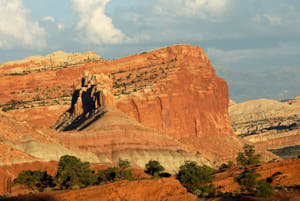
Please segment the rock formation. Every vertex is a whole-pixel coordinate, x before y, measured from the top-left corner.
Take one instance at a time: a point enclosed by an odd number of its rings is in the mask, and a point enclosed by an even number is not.
[[[22,75],[6,75],[0,76],[0,107],[7,112],[1,112],[0,119],[0,138],[4,147],[13,148],[12,152],[19,152],[18,161],[8,158],[0,158],[4,163],[8,164],[29,161],[53,160],[58,161],[60,156],[68,154],[93,163],[116,164],[120,158],[129,160],[134,167],[144,168],[148,160],[157,160],[171,173],[175,173],[186,160],[195,161],[199,163],[213,166],[229,160],[234,160],[236,155],[242,148],[244,141],[237,138],[233,133],[228,113],[228,87],[226,82],[217,76],[206,55],[200,48],[186,45],[177,45],[115,60],[100,63],[94,62],[76,66]],[[274,155],[264,154],[266,160],[273,159]],[[52,124],[57,129],[49,129]],[[87,71],[92,73],[83,73]]]
[[[300,163],[300,159],[288,159],[290,160],[285,160],[278,162],[268,163],[262,164],[258,166],[252,166],[251,169],[257,171],[261,175],[260,179],[272,178],[271,183],[274,186],[280,185],[283,186],[291,186],[296,185],[299,181],[300,171],[299,173]],[[233,167],[220,172],[214,175],[214,183],[216,187],[220,187],[218,189],[223,192],[232,192],[241,187],[234,181],[234,177],[238,176],[242,170],[237,166],[233,166]],[[292,200],[298,200],[296,199],[289,199]]]
[[[47,140],[47,146],[34,138],[35,134],[29,137],[34,139],[30,141],[17,141],[13,147],[42,160],[57,160],[62,154],[71,153],[92,162],[104,162],[113,163],[118,161],[118,157],[126,157],[138,166],[143,167],[148,160],[153,159],[161,161],[166,167],[172,171],[176,170],[185,160],[196,160],[202,164],[217,164],[227,160],[233,160],[242,147],[244,143],[234,136],[228,113],[228,87],[226,82],[217,76],[209,60],[201,48],[187,45],[176,45],[110,61],[86,63],[78,66],[33,73],[25,75],[7,75],[0,77],[0,89],[4,89],[0,95],[0,106],[8,114],[13,115],[17,122],[24,122],[41,132]],[[67,130],[70,132],[60,132],[46,129],[53,125],[59,130]],[[91,72],[90,76],[87,73],[82,81],[82,75],[87,71]],[[107,76],[96,76],[91,74],[103,74]],[[231,147],[224,151],[223,147]]]
[[[232,134],[232,130],[228,115],[228,87],[226,82],[222,79],[217,77],[210,61],[202,50],[198,47],[179,45],[167,48],[149,52],[137,60],[140,65],[136,64],[139,68],[133,66],[128,69],[114,73],[112,78],[117,82],[116,89],[116,95],[119,95],[117,101],[117,107],[122,111],[134,118],[139,122],[153,128],[166,131],[171,136],[180,139],[192,136],[202,136]],[[146,64],[140,63],[142,60]],[[117,92],[121,91],[120,96]]]
[[[105,113],[105,106],[114,106],[115,104],[114,98],[112,94],[112,82],[110,78],[102,74],[99,75],[95,74],[90,74],[86,72],[81,80],[81,83],[74,87],[72,95],[71,108],[62,115],[53,127],[58,130],[73,130],[75,129],[80,130],[85,126],[92,120],[94,120]]]
[[[297,100],[291,100],[287,102],[282,102],[274,100],[262,99],[245,102],[233,105],[229,108],[230,116],[234,130],[237,135],[251,135],[263,133],[279,133],[299,129],[300,123],[300,107],[291,103]]]
[[[50,71],[40,72],[22,76],[15,76],[9,75],[0,77],[0,89],[5,89],[0,95],[0,107],[8,111],[13,111],[15,115],[21,118],[24,112],[33,113],[41,107],[46,107],[57,105],[69,104],[72,98],[73,89],[72,85],[79,80],[85,70],[98,74],[103,73],[109,75],[113,82],[113,92],[117,108],[128,115],[134,118],[139,122],[152,128],[166,131],[169,135],[179,139],[191,136],[204,136],[229,134],[233,133],[228,114],[228,87],[226,82],[222,79],[216,76],[215,71],[211,65],[210,61],[201,48],[187,45],[175,45],[169,47],[151,51],[145,53],[105,62],[99,63],[90,63],[79,66],[75,68],[71,67]],[[48,121],[44,121],[47,126],[53,125],[57,119],[48,119]],[[39,114],[40,121],[33,116],[27,119],[35,118],[35,122],[41,123],[43,118],[43,114]]]
[[[95,52],[91,51],[83,53],[66,53],[62,51],[57,51],[45,56],[31,56],[19,61],[12,61],[4,63],[0,65],[0,74],[9,75],[24,75],[29,74],[33,72],[38,72],[52,70],[56,70],[61,68],[65,68],[68,66],[76,65],[91,62],[101,62],[103,61],[100,56],[96,55]]]
[[[300,106],[298,98],[282,101],[263,99],[248,101],[230,106],[229,111],[232,124],[235,134],[256,144],[257,149],[266,150],[274,150],[288,147],[292,148],[293,146],[300,145]]]
[[[33,201],[31,200],[40,201],[45,200],[52,201],[66,201],[64,200],[73,201],[85,201],[89,200],[98,201],[119,201],[123,200],[134,201],[141,201],[145,200],[150,201],[197,201],[198,199],[194,194],[188,193],[186,189],[181,185],[179,181],[173,178],[164,178],[160,179],[156,179],[132,181],[121,181],[110,183],[110,184],[94,186],[78,190],[65,190],[48,192],[44,192],[39,194],[31,195],[22,195],[12,199],[14,200],[23,201]]]

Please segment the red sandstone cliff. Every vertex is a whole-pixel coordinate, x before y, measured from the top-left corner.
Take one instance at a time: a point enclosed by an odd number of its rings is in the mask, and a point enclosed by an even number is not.
[[[187,45],[175,45],[169,47],[110,61],[89,63],[58,69],[48,69],[42,72],[31,72],[25,75],[5,75],[0,78],[0,107],[20,122],[26,123],[49,141],[48,151],[44,150],[45,145],[37,142],[34,133],[31,141],[20,139],[14,146],[37,158],[57,160],[60,155],[71,152],[92,162],[115,161],[119,155],[125,154],[135,160],[139,159],[139,164],[141,168],[147,160],[155,158],[163,161],[172,169],[179,166],[183,160],[198,158],[204,156],[200,161],[206,163],[218,163],[224,160],[232,160],[245,143],[232,135],[232,130],[228,115],[228,85],[223,79],[217,77],[209,60],[201,48]],[[112,86],[110,93],[114,97],[108,96],[117,108],[111,109],[106,115],[93,123],[84,133],[79,134],[75,132],[63,133],[47,129],[55,123],[59,117],[69,108],[74,90],[74,84],[79,83],[85,71],[97,74],[103,74],[109,79]],[[75,86],[80,93],[86,93],[89,87],[80,90]],[[82,105],[79,101],[75,106],[79,109]],[[176,166],[171,161],[177,158]],[[142,155],[145,150],[148,156]]]
[[[58,69],[47,69],[42,72],[30,72],[25,75],[9,75],[3,74],[0,78],[0,107],[7,113],[0,117],[0,122],[4,122],[0,136],[4,147],[10,146],[21,154],[19,158],[26,160],[58,160],[60,156],[67,154],[75,155],[85,161],[113,164],[117,162],[120,157],[128,159],[134,166],[142,168],[151,159],[160,161],[165,168],[172,173],[187,160],[196,161],[201,164],[213,165],[228,160],[233,160],[237,153],[242,147],[244,142],[234,136],[228,116],[228,87],[226,82],[217,76],[206,55],[200,48],[186,45],[177,45],[165,48],[102,63],[90,63]],[[98,109],[103,105],[109,106],[101,117],[93,119],[80,131],[59,132],[49,128],[69,107],[72,101],[72,93],[77,92],[81,96],[86,93]],[[110,92],[96,95],[103,87],[97,83],[97,76],[91,75],[87,83],[83,82],[79,87],[73,84],[80,82],[84,71],[89,71],[95,74],[103,74],[100,81],[109,80]],[[84,101],[77,99],[73,105],[75,109],[74,117],[78,117],[84,111]],[[10,160],[2,157],[1,162]],[[8,116],[10,121],[6,122]]]
[[[112,79],[114,83],[113,90],[118,108],[144,125],[157,129],[167,131],[168,134],[179,139],[191,136],[203,136],[210,135],[231,134],[232,130],[228,116],[228,87],[226,82],[222,79],[217,77],[214,70],[211,65],[210,61],[205,54],[200,48],[187,45],[176,45],[170,47],[152,51],[142,54],[127,57],[102,63],[91,63],[79,66],[61,69],[54,71],[48,71],[30,74],[22,76],[6,76],[0,77],[0,89],[6,89],[0,95],[0,103],[3,109],[11,104],[5,105],[8,101],[15,100],[20,101],[12,107],[19,109],[24,108],[29,108],[34,111],[36,107],[45,105],[46,106],[60,104],[69,104],[73,83],[79,80],[84,71],[88,70],[95,73],[103,73],[109,75]],[[50,126],[57,120],[55,119],[48,119],[45,125]],[[39,118],[43,118],[41,113]]]

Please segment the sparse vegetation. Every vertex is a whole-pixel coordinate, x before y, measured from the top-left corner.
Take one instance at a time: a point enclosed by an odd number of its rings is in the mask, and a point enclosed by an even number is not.
[[[245,169],[241,174],[234,178],[234,181],[238,183],[242,188],[243,191],[246,191],[253,192],[257,184],[257,183],[256,179],[261,175],[257,173],[257,172],[253,170]]]
[[[226,165],[225,163],[221,164],[222,165],[218,168],[221,169],[219,170],[229,168],[233,166],[234,165],[233,161],[229,161]]]
[[[98,184],[103,184],[120,180],[131,180],[133,179],[133,175],[132,171],[130,167],[130,164],[128,160],[124,160],[120,159],[119,158],[118,167],[110,167],[106,169],[102,170],[99,170],[97,175],[98,179]]]
[[[116,181],[119,174],[118,169],[115,167],[110,167],[104,170],[99,170],[97,175],[98,179],[98,183],[100,184],[104,184],[110,182]]]
[[[78,186],[81,188],[93,185],[97,182],[97,177],[94,173],[90,168],[90,164],[87,162],[82,162],[77,158],[73,156],[67,155],[61,157],[58,166],[56,177],[62,189],[69,189]]]
[[[254,170],[249,169],[249,165],[257,164],[261,162],[259,160],[261,156],[259,154],[255,154],[255,150],[253,145],[251,145],[245,144],[243,148],[245,153],[239,152],[237,157],[236,159],[238,164],[242,165],[244,169],[238,176],[234,178],[234,181],[238,183],[242,188],[243,191],[254,193],[256,196],[263,197],[268,197],[272,196],[274,192],[273,188],[269,182],[268,181],[268,180],[263,179],[258,182],[257,183],[257,178],[261,175]],[[270,180],[269,178],[270,182],[272,182],[271,178]]]
[[[271,197],[274,193],[274,189],[271,184],[264,179],[263,179],[258,182],[258,185],[256,189],[255,195],[259,197]]]
[[[33,190],[43,191],[44,188],[53,188],[55,185],[56,187],[56,182],[54,178],[51,176],[46,173],[48,172],[43,172],[39,170],[34,171],[28,170],[23,170],[14,181],[13,183],[16,185],[17,184],[25,185],[26,186]]]
[[[204,166],[200,166],[195,162],[186,161],[184,165],[180,167],[180,169],[177,175],[177,178],[181,183],[184,187],[186,187],[189,192],[191,192],[199,197],[206,197],[211,196],[214,194],[215,188],[213,184],[212,183],[212,174],[213,174],[215,170],[205,165]]]
[[[99,184],[103,184],[120,180],[133,180],[133,175],[129,161],[120,159],[117,167],[109,167],[103,170],[99,170],[96,175],[93,170],[90,169],[90,164],[87,162],[83,162],[78,158],[74,156],[66,155],[60,158],[58,165],[58,169],[55,177],[53,177],[46,172],[43,172],[39,170],[33,171],[30,170],[22,171],[14,181],[14,185],[18,184],[27,186],[29,188],[33,191],[37,191],[37,190],[41,192],[48,191],[55,189],[78,189],[93,185]]]
[[[15,109],[19,107],[17,106],[23,105],[27,102],[20,100],[19,101],[15,100],[14,101],[13,99],[9,101],[5,104],[1,106],[3,111],[5,112],[10,110],[14,110]]]
[[[252,164],[256,164],[260,163],[261,154],[255,154],[255,150],[253,145],[245,144],[243,148],[244,152],[239,152],[237,157],[236,159],[238,164],[244,166],[250,165]]]
[[[165,170],[165,168],[161,165],[159,161],[154,160],[150,160],[145,166],[145,171],[146,173],[151,175],[154,176],[159,176],[159,173]]]

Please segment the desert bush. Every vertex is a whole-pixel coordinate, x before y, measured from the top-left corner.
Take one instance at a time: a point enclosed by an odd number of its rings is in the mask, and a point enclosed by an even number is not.
[[[130,166],[130,162],[126,159],[127,160],[122,160],[120,157],[118,164],[119,168],[124,169],[131,167]]]
[[[274,193],[274,189],[271,184],[264,179],[263,179],[258,182],[258,185],[256,189],[255,195],[259,197],[271,197]]]
[[[126,180],[132,180],[133,178],[133,174],[131,169],[124,169],[119,171],[121,172],[119,173],[120,177],[121,180],[125,179]]]
[[[129,180],[133,179],[133,175],[132,170],[130,167],[130,162],[126,159],[127,160],[123,160],[120,158],[118,163],[119,171],[119,179],[122,180],[124,179]]]
[[[233,166],[234,165],[233,161],[229,161],[226,165],[226,163],[220,164],[222,165],[218,168],[221,169],[219,170],[229,168]]]
[[[119,173],[118,168],[114,167],[110,167],[104,170],[99,170],[97,175],[98,177],[98,183],[101,184],[115,181],[119,175]]]
[[[159,174],[159,177],[163,178],[162,177],[168,178],[171,177],[171,174],[167,172],[163,172]]]
[[[195,163],[197,162],[194,162],[186,161],[184,165],[181,166],[179,171],[177,175],[176,175],[178,180],[180,181],[183,186],[187,188],[188,191],[200,197],[206,197],[210,195],[214,194],[215,188],[213,184],[212,183],[212,174],[213,174],[215,170],[205,165],[204,166],[200,166]]]
[[[159,163],[159,161],[154,160],[150,160],[145,166],[145,171],[146,173],[151,175],[154,176],[158,176],[160,172],[164,171],[165,170],[163,166]]]
[[[43,191],[44,188],[50,187],[50,188],[55,186],[56,185],[56,181],[55,180],[52,176],[47,174],[47,172],[43,172],[39,170],[34,171],[28,170],[23,170],[14,181],[13,183],[16,184],[21,184],[26,186],[33,190]]]
[[[257,184],[256,178],[260,176],[261,175],[256,172],[257,171],[251,170],[246,169],[236,177],[235,176],[234,181],[238,183],[243,189],[244,190],[250,191],[250,192],[254,190]]]
[[[259,154],[255,154],[255,150],[253,145],[245,144],[243,148],[244,152],[245,153],[239,152],[237,157],[236,160],[238,164],[245,166],[253,164],[257,164],[261,162],[260,161],[261,155]]]
[[[97,181],[97,177],[91,169],[90,171],[90,164],[87,162],[81,162],[80,159],[79,159],[74,156],[66,155],[61,157],[58,166],[56,177],[62,189],[68,189],[76,185],[80,186],[80,188],[86,187],[95,184]]]

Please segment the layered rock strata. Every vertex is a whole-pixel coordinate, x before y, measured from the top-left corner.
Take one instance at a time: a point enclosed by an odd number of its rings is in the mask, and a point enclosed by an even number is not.
[[[179,139],[191,136],[220,135],[233,133],[228,114],[228,87],[226,82],[222,79],[216,76],[215,71],[211,65],[210,61],[201,48],[187,45],[175,45],[167,48],[160,49],[136,55],[101,63],[91,63],[76,67],[60,69],[55,71],[40,72],[22,76],[8,76],[0,77],[0,89],[6,89],[3,94],[0,94],[0,105],[2,102],[2,108],[7,108],[19,117],[23,114],[18,115],[14,110],[26,107],[25,111],[35,111],[35,108],[42,107],[48,107],[55,104],[69,104],[73,90],[72,84],[79,80],[84,71],[88,70],[97,74],[102,73],[110,75],[113,82],[113,92],[117,108],[128,115],[134,118],[141,123],[152,128],[166,131],[169,135]],[[49,127],[49,122],[53,122],[57,121],[52,119],[45,122]],[[16,102],[11,104],[12,99]]]
[[[57,70],[61,68],[67,68],[65,67],[91,62],[101,62],[103,61],[100,56],[96,55],[95,52],[91,51],[83,53],[68,53],[61,51],[57,51],[45,56],[31,56],[21,60],[17,61],[12,61],[4,63],[0,65],[0,75],[23,75],[30,74],[36,72],[46,71],[53,70]]]
[[[0,89],[5,89],[0,95],[0,103],[13,100],[18,101],[13,107],[6,111],[5,115],[13,115],[16,127],[8,125],[8,129],[3,135],[5,144],[22,152],[27,156],[37,160],[59,160],[60,156],[67,154],[76,156],[85,161],[110,164],[118,162],[119,158],[127,159],[134,165],[143,169],[148,160],[158,160],[169,172],[173,173],[187,160],[196,161],[200,164],[216,165],[227,160],[234,160],[236,155],[242,148],[244,142],[234,137],[228,114],[228,87],[225,81],[217,76],[206,55],[200,48],[186,45],[178,45],[169,47],[102,63],[90,63],[70,68],[65,68],[54,71],[38,72],[22,76],[6,76],[0,77]],[[14,136],[16,132],[21,134],[17,138],[7,139],[7,136]],[[59,131],[48,128],[54,124]],[[83,76],[86,71],[93,72]],[[45,105],[38,105],[42,100]],[[65,112],[67,108],[71,102],[71,107]],[[26,128],[27,133],[21,132]],[[39,99],[35,98],[38,94]],[[60,132],[62,130],[69,132]]]
[[[254,100],[240,103],[230,106],[229,110],[232,123],[235,134],[255,144],[257,149],[262,150],[273,150],[285,148],[292,149],[298,145],[300,145],[300,102],[298,98],[282,101],[270,100],[266,99]],[[289,156],[288,152],[285,156],[286,158],[295,157],[292,150]]]
[[[293,100],[295,101],[282,102],[274,100],[262,99],[254,100],[232,105],[229,109],[230,116],[234,130],[235,134],[245,136],[260,134],[266,134],[275,133],[277,134],[299,129],[300,129],[300,106],[291,104],[297,100]]]

